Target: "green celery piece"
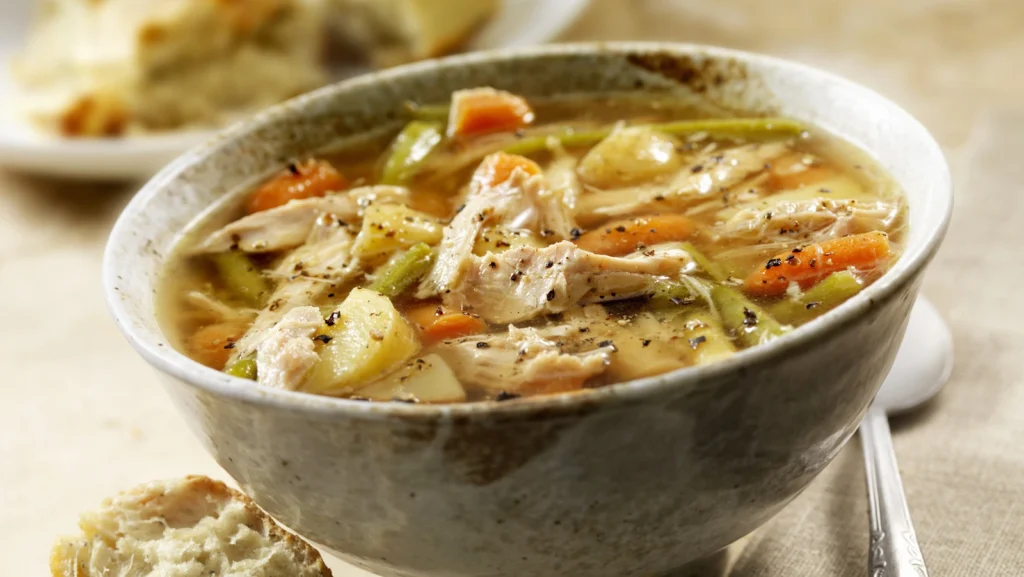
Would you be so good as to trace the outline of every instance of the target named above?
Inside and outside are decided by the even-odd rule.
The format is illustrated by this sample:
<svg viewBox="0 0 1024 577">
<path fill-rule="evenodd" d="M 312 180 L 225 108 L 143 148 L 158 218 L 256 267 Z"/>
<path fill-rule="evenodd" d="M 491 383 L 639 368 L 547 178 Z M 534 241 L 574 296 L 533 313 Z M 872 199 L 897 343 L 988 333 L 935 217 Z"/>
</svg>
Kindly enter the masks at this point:
<svg viewBox="0 0 1024 577">
<path fill-rule="evenodd" d="M 423 162 L 440 143 L 443 139 L 443 125 L 439 123 L 416 120 L 408 123 L 395 139 L 392 145 L 382 173 L 381 183 L 389 185 L 402 185 L 412 179 Z"/>
<path fill-rule="evenodd" d="M 574 148 L 596 144 L 612 133 L 610 128 L 606 129 L 585 130 L 565 129 L 548 134 L 521 138 L 515 142 L 506 146 L 502 150 L 508 154 L 529 155 L 547 151 L 549 139 L 554 139 L 566 148 Z"/>
<path fill-rule="evenodd" d="M 241 297 L 252 306 L 261 307 L 265 298 L 269 294 L 270 290 L 267 280 L 247 256 L 239 251 L 230 251 L 211 255 L 211 259 L 216 267 L 221 278 L 229 290 Z"/>
<path fill-rule="evenodd" d="M 794 325 L 802 324 L 834 308 L 860 291 L 863 287 L 855 275 L 848 271 L 840 271 L 830 275 L 805 292 L 799 299 L 787 299 L 771 306 L 769 311 L 774 317 Z"/>
<path fill-rule="evenodd" d="M 680 136 L 704 132 L 715 134 L 745 135 L 749 136 L 759 134 L 798 135 L 807 130 L 803 124 L 790 119 L 770 117 L 761 118 L 704 119 L 651 124 L 646 126 L 663 133 Z M 506 153 L 525 155 L 538 153 L 548 149 L 548 139 L 554 138 L 567 148 L 586 146 L 598 143 L 612 132 L 612 127 L 590 130 L 581 130 L 567 129 L 548 135 L 534 136 L 523 138 L 503 148 Z"/>
<path fill-rule="evenodd" d="M 651 285 L 651 289 L 648 293 L 650 303 L 656 307 L 664 307 L 683 306 L 700 299 L 700 295 L 696 293 L 686 284 L 678 281 L 670 280 L 658 280 Z"/>
<path fill-rule="evenodd" d="M 750 347 L 767 342 L 784 334 L 785 329 L 761 307 L 753 303 L 736 290 L 719 284 L 711 289 L 711 298 L 717 308 L 724 325 L 744 347 Z"/>
<path fill-rule="evenodd" d="M 390 298 L 398 297 L 413 284 L 429 272 L 433 257 L 433 252 L 430 246 L 424 243 L 420 243 L 413 246 L 404 253 L 392 259 L 388 263 L 384 264 L 376 274 L 376 279 L 367 287 Z"/>
<path fill-rule="evenodd" d="M 443 105 L 423 105 L 411 103 L 407 103 L 406 108 L 408 116 L 416 120 L 425 121 L 442 122 L 446 122 L 449 116 L 450 108 L 447 104 Z"/>
<path fill-rule="evenodd" d="M 684 242 L 681 246 L 693 259 L 700 268 L 714 280 L 720 282 L 724 282 L 727 278 L 727 276 L 719 265 L 713 262 L 690 242 Z"/>
<path fill-rule="evenodd" d="M 250 380 L 257 380 L 257 364 L 255 360 L 251 358 L 244 358 L 235 361 L 227 366 L 224 370 L 224 372 L 233 376 Z"/>
</svg>

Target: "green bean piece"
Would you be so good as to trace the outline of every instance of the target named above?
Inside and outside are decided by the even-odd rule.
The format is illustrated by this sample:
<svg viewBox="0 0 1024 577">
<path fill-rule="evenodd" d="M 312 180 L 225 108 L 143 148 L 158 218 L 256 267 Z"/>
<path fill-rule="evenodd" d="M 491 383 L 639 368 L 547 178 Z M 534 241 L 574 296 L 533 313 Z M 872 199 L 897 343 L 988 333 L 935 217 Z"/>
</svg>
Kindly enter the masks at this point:
<svg viewBox="0 0 1024 577">
<path fill-rule="evenodd" d="M 395 139 L 392 145 L 382 173 L 381 183 L 388 185 L 401 185 L 406 183 L 415 176 L 417 171 L 427 157 L 442 142 L 444 126 L 440 123 L 421 121 L 416 120 L 408 123 Z"/>
<path fill-rule="evenodd" d="M 719 282 L 725 281 L 727 276 L 719 265 L 713 262 L 690 242 L 682 242 L 681 247 L 691 256 L 696 264 L 707 274 L 713 279 Z"/>
<path fill-rule="evenodd" d="M 691 287 L 684 283 L 678 281 L 668 280 L 658 280 L 651 285 L 651 289 L 648 293 L 650 303 L 659 308 L 663 307 L 682 306 L 690 304 L 699 299 L 700 295 L 694 291 Z"/>
<path fill-rule="evenodd" d="M 859 292 L 863 288 L 860 282 L 854 274 L 848 271 L 840 271 L 830 275 L 808 290 L 799 299 L 787 299 L 770 307 L 770 311 L 773 316 L 790 324 L 797 325 L 804 323 L 837 306 Z"/>
<path fill-rule="evenodd" d="M 799 135 L 807 130 L 805 125 L 795 120 L 777 117 L 767 117 L 765 118 L 744 118 L 706 119 L 670 122 L 649 125 L 656 130 L 665 133 L 680 136 L 704 132 L 716 134 L 737 134 L 748 136 L 767 134 L 792 136 Z"/>
<path fill-rule="evenodd" d="M 764 343 L 782 335 L 785 331 L 782 326 L 761 307 L 753 303 L 733 288 L 719 285 L 711 289 L 711 298 L 718 310 L 724 326 L 728 329 L 743 346 L 749 347 Z"/>
<path fill-rule="evenodd" d="M 448 105 L 422 105 L 410 102 L 407 102 L 405 106 L 407 112 L 410 117 L 416 120 L 427 121 L 435 121 L 446 122 L 449 116 L 450 108 Z"/>
<path fill-rule="evenodd" d="M 259 307 L 270 290 L 266 279 L 245 254 L 239 251 L 230 251 L 216 254 L 211 256 L 221 278 L 229 290 L 241 297 L 251 305 Z"/>
<path fill-rule="evenodd" d="M 413 246 L 404 253 L 391 259 L 377 271 L 375 280 L 370 284 L 368 288 L 391 298 L 399 296 L 413 284 L 429 272 L 432 261 L 433 252 L 430 246 L 424 243 L 420 243 Z"/>
<path fill-rule="evenodd" d="M 230 375 L 241 378 L 255 381 L 257 378 L 257 363 L 255 359 L 249 358 L 243 358 L 230 363 L 223 371 Z"/>
<path fill-rule="evenodd" d="M 504 147 L 503 151 L 510 154 L 527 155 L 539 153 L 549 150 L 549 139 L 554 139 L 562 146 L 566 148 L 574 148 L 596 144 L 608 136 L 611 132 L 611 128 L 604 129 L 586 130 L 565 129 L 549 134 L 525 137 L 520 139 L 515 142 Z"/>
<path fill-rule="evenodd" d="M 801 134 L 807 129 L 804 125 L 794 120 L 773 117 L 763 118 L 706 119 L 652 124 L 646 126 L 663 133 L 680 136 L 704 132 L 716 134 L 737 134 L 744 135 L 767 134 L 788 136 Z M 591 130 L 579 130 L 567 129 L 547 135 L 532 136 L 521 139 L 503 148 L 505 152 L 512 154 L 529 155 L 549 150 L 548 140 L 553 137 L 563 146 L 568 148 L 592 145 L 601 141 L 613 131 L 612 127 Z"/>
<path fill-rule="evenodd" d="M 661 123 L 646 125 L 658 131 L 679 136 L 704 132 L 719 134 L 752 136 L 759 134 L 787 136 L 798 135 L 807 130 L 804 125 L 794 120 L 773 117 L 769 118 L 751 118 L 707 119 Z M 565 148 L 575 148 L 597 144 L 611 133 L 614 127 L 610 126 L 601 128 L 581 130 L 572 128 L 565 128 L 551 133 L 523 137 L 501 149 L 508 154 L 527 155 L 537 154 L 550 150 L 549 141 L 553 139 Z M 423 106 L 409 105 L 409 114 L 416 120 L 438 122 L 447 120 L 448 106 Z"/>
</svg>

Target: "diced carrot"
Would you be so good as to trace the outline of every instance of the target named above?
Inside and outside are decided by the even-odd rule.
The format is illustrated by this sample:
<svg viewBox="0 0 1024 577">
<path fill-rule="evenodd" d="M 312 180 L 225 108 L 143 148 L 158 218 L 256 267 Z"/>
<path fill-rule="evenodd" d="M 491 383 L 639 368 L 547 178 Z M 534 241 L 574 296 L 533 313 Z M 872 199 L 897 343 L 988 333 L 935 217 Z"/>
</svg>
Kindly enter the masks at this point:
<svg viewBox="0 0 1024 577">
<path fill-rule="evenodd" d="M 419 330 L 422 342 L 427 345 L 442 341 L 486 332 L 487 328 L 486 323 L 477 317 L 461 312 L 451 312 L 436 304 L 427 304 L 413 307 L 405 311 L 407 318 L 416 325 Z"/>
<path fill-rule="evenodd" d="M 833 273 L 852 267 L 864 270 L 873 269 L 890 257 L 891 249 L 887 236 L 884 232 L 875 231 L 826 241 L 782 253 L 768 260 L 765 266 L 751 273 L 744 282 L 744 289 L 748 294 L 765 297 L 779 296 L 785 293 L 790 283 L 795 281 L 804 291 Z"/>
<path fill-rule="evenodd" d="M 576 242 L 577 246 L 587 251 L 612 256 L 621 256 L 635 251 L 639 248 L 666 242 L 687 240 L 694 233 L 695 226 L 692 220 L 685 216 L 676 214 L 663 214 L 613 221 L 605 224 L 582 235 Z"/>
<path fill-rule="evenodd" d="M 291 164 L 288 169 L 280 173 L 265 183 L 250 196 L 246 204 L 246 213 L 251 214 L 282 206 L 291 200 L 323 196 L 330 192 L 344 190 L 350 183 L 327 161 L 311 159 L 301 164 Z"/>
<path fill-rule="evenodd" d="M 447 131 L 449 136 L 469 136 L 500 132 L 511 132 L 530 124 L 534 118 L 534 112 L 525 99 L 511 93 L 486 87 L 460 90 L 453 93 Z"/>
<path fill-rule="evenodd" d="M 515 169 L 519 168 L 531 176 L 541 174 L 541 169 L 537 163 L 525 157 L 503 152 L 497 152 L 485 157 L 474 173 L 472 179 L 477 186 L 484 188 L 494 187 L 508 180 Z"/>
<path fill-rule="evenodd" d="M 188 339 L 188 350 L 193 357 L 204 365 L 220 370 L 225 366 L 233 351 L 229 347 L 243 336 L 247 329 L 247 324 L 231 321 L 212 324 L 204 326 L 195 331 Z"/>
<path fill-rule="evenodd" d="M 834 168 L 820 163 L 805 164 L 803 160 L 806 155 L 799 153 L 794 153 L 782 157 L 772 162 L 769 172 L 770 176 L 770 185 L 777 190 L 789 190 L 798 188 L 836 176 L 837 172 Z"/>
</svg>

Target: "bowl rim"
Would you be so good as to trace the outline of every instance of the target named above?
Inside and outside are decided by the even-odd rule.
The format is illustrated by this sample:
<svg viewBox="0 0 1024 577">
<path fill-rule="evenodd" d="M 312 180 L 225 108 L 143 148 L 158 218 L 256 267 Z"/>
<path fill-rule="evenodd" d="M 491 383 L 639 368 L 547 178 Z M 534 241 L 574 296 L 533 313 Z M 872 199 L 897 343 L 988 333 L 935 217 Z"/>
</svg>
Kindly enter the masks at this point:
<svg viewBox="0 0 1024 577">
<path fill-rule="evenodd" d="M 243 403 L 327 417 L 385 419 L 396 417 L 412 421 L 454 417 L 522 416 L 543 412 L 577 411 L 587 406 L 646 398 L 672 388 L 718 378 L 726 373 L 740 372 L 801 349 L 805 344 L 830 338 L 876 304 L 893 296 L 925 267 L 937 250 L 948 227 L 952 212 L 953 194 L 950 170 L 938 142 L 920 122 L 901 107 L 876 92 L 833 73 L 788 60 L 750 52 L 690 43 L 656 42 L 590 42 L 495 50 L 460 55 L 387 69 L 332 84 L 267 109 L 253 117 L 223 129 L 206 142 L 181 155 L 148 181 L 125 207 L 111 230 L 103 257 L 102 274 L 104 297 L 116 324 L 137 353 L 158 370 L 206 392 Z M 908 246 L 894 267 L 865 289 L 836 308 L 769 343 L 745 349 L 727 359 L 706 365 L 687 367 L 659 375 L 576 392 L 526 397 L 504 402 L 489 401 L 435 405 L 361 401 L 272 388 L 242 380 L 203 366 L 173 348 L 161 330 L 156 335 L 130 321 L 137 317 L 125 307 L 117 285 L 123 259 L 130 258 L 114 250 L 127 236 L 131 220 L 144 212 L 145 205 L 190 166 L 216 152 L 225 143 L 247 135 L 274 120 L 295 115 L 303 106 L 338 92 L 407 75 L 428 74 L 433 70 L 504 60 L 526 60 L 537 57 L 586 54 L 627 54 L 653 52 L 755 63 L 797 75 L 816 78 L 858 93 L 862 98 L 885 104 L 895 113 L 904 117 L 900 121 L 925 135 L 929 152 L 939 160 L 933 168 L 935 187 L 930 203 L 941 203 L 939 219 L 914 225 L 928 229 L 921 242 Z"/>
</svg>

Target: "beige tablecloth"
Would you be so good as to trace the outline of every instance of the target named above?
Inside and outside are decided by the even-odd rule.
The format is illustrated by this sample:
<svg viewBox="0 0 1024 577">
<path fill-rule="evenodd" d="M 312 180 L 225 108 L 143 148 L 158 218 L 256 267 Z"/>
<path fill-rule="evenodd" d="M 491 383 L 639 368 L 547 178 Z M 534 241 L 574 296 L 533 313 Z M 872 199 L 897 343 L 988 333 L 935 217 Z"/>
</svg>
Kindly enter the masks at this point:
<svg viewBox="0 0 1024 577">
<path fill-rule="evenodd" d="M 906 106 L 932 129 L 950 154 L 959 188 L 955 218 L 947 242 L 928 275 L 924 290 L 951 324 L 956 342 L 956 368 L 947 389 L 926 409 L 897 423 L 895 443 L 923 550 L 934 576 L 1024 576 L 1024 451 L 1024 387 L 1020 373 L 1024 336 L 1018 322 L 1024 306 L 1015 289 L 1024 279 L 1015 256 L 1024 241 L 1024 98 L 1024 83 L 1016 69 L 1024 58 L 1024 6 L 1019 0 L 817 0 L 597 0 L 566 39 L 653 39 L 704 42 L 769 52 L 828 68 L 874 87 Z M 226 477 L 181 423 L 150 370 L 126 345 L 105 311 L 99 281 L 101 251 L 108 229 L 135 187 L 60 183 L 0 172 L 0 416 L 0 576 L 44 576 L 48 549 L 55 535 L 73 530 L 77 513 L 117 490 L 146 480 L 197 472 Z M 866 574 L 867 517 L 860 449 L 855 440 L 816 482 L 778 518 L 729 553 L 734 577 L 823 576 L 859 577 Z M 722 558 L 694 567 L 694 576 L 714 577 L 722 573 Z M 341 577 L 366 576 L 363 572 L 331 562 Z"/>
</svg>

